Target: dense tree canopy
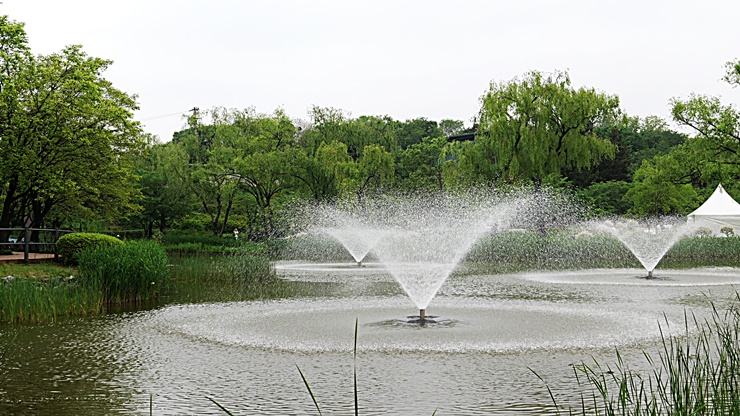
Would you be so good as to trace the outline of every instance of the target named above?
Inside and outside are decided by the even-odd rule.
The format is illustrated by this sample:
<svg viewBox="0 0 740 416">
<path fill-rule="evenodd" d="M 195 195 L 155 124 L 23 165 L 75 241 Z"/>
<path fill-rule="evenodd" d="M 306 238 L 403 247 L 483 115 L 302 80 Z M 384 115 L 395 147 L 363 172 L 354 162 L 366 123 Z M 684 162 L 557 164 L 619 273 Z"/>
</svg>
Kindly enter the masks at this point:
<svg viewBox="0 0 740 416">
<path fill-rule="evenodd" d="M 253 108 L 196 110 L 187 117 L 188 128 L 174 134 L 171 142 L 158 144 L 133 121 L 136 98 L 115 88 L 102 75 L 112 62 L 86 55 L 78 45 L 47 56 L 33 56 L 22 24 L 1 17 L 0 32 L 0 227 L 103 218 L 128 226 L 143 227 L 150 236 L 156 228 L 165 233 L 171 227 L 188 228 L 221 236 L 236 226 L 250 239 L 259 240 L 281 235 L 291 201 L 298 199 L 329 201 L 351 198 L 360 200 L 373 193 L 420 191 L 439 192 L 481 184 L 503 186 L 522 183 L 566 188 L 591 206 L 593 215 L 689 213 L 721 182 L 731 194 L 740 195 L 740 112 L 717 98 L 698 94 L 671 102 L 674 121 L 694 131 L 692 136 L 673 131 L 664 120 L 651 116 L 641 118 L 622 114 L 617 97 L 587 87 L 574 88 L 567 72 L 542 73 L 534 70 L 507 82 L 491 82 L 480 101 L 481 107 L 470 128 L 458 120 L 444 119 L 438 122 L 422 116 L 402 121 L 383 115 L 352 116 L 339 108 L 313 106 L 306 121 L 291 119 L 281 108 L 264 115 Z M 726 63 L 724 79 L 733 86 L 740 86 L 740 61 Z"/>
<path fill-rule="evenodd" d="M 112 62 L 86 55 L 80 46 L 70 46 L 57 53 L 35 56 L 30 51 L 23 25 L 3 16 L 0 20 L 0 149 L 0 200 L 2 204 L 0 227 L 22 224 L 40 226 L 45 218 L 53 218 L 55 222 L 73 216 L 96 217 L 121 217 L 137 209 L 130 201 L 136 195 L 133 157 L 144 148 L 146 142 L 137 123 L 133 121 L 133 111 L 137 108 L 135 98 L 115 88 L 102 75 Z"/>
<path fill-rule="evenodd" d="M 477 162 L 491 165 L 483 172 L 485 180 L 529 180 L 538 182 L 552 176 L 559 177 L 568 169 L 582 169 L 591 167 L 604 159 L 613 157 L 616 149 L 612 143 L 594 133 L 595 127 L 615 118 L 619 110 L 618 98 L 585 88 L 573 89 L 568 73 L 558 72 L 548 75 L 535 71 L 527 74 L 523 78 L 503 83 L 491 83 L 489 91 L 481 98 L 482 104 L 479 116 L 479 133 L 476 137 L 475 157 L 484 159 Z"/>
</svg>

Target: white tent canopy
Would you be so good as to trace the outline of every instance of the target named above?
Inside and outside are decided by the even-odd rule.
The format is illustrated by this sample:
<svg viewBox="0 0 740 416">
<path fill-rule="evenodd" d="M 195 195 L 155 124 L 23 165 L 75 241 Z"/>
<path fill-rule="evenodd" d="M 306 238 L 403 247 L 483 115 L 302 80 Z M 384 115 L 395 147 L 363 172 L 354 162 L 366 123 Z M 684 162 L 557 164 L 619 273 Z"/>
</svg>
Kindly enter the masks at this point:
<svg viewBox="0 0 740 416">
<path fill-rule="evenodd" d="M 697 209 L 687 216 L 689 220 L 697 221 L 704 221 L 716 226 L 728 225 L 734 227 L 740 227 L 740 204 L 731 197 L 724 189 L 720 183 L 713 194 Z"/>
</svg>

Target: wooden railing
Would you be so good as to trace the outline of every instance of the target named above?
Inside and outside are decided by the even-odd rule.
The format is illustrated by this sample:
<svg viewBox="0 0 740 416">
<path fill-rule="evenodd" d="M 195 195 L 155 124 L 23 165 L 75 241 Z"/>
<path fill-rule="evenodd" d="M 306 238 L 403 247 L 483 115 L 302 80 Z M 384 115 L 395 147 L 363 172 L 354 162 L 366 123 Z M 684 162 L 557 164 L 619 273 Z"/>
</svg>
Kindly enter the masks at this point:
<svg viewBox="0 0 740 416">
<path fill-rule="evenodd" d="M 0 241 L 0 249 L 4 246 L 17 246 L 22 245 L 24 254 L 24 263 L 28 263 L 30 250 L 32 246 L 53 246 L 54 259 L 58 261 L 58 252 L 56 243 L 61 235 L 73 232 L 70 230 L 39 228 L 32 228 L 26 227 L 24 228 L 0 228 L 0 235 L 10 234 L 15 242 L 8 240 L 4 241 Z M 33 232 L 39 232 L 39 241 L 31 241 L 31 236 Z M 13 234 L 20 237 L 13 237 Z"/>
</svg>

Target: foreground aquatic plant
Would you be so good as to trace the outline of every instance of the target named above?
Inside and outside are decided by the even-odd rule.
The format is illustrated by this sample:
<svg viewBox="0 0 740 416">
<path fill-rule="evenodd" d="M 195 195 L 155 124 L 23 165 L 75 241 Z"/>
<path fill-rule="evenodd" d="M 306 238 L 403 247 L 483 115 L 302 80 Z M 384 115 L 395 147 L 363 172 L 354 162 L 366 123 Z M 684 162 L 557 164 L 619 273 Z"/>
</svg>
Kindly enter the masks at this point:
<svg viewBox="0 0 740 416">
<path fill-rule="evenodd" d="M 652 371 L 644 374 L 630 370 L 617 350 L 617 362 L 613 365 L 603 365 L 594 359 L 592 364 L 582 363 L 573 367 L 577 383 L 592 390 L 591 397 L 581 394 L 580 410 L 568 409 L 568 414 L 601 415 L 740 415 L 740 308 L 740 294 L 734 303 L 723 314 L 712 304 L 712 318 L 700 323 L 694 316 L 685 316 L 685 334 L 678 336 L 667 336 L 661 327 L 662 349 L 656 362 L 648 352 L 644 355 Z M 559 415 L 561 407 L 548 387 L 551 397 Z"/>
</svg>

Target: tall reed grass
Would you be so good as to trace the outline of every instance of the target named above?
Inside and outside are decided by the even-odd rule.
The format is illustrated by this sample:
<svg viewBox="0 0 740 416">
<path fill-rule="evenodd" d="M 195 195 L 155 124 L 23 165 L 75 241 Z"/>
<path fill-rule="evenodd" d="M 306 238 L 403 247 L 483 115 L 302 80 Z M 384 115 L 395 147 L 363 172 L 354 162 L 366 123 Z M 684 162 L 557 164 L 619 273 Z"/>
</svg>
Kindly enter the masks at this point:
<svg viewBox="0 0 740 416">
<path fill-rule="evenodd" d="M 168 258 L 163 248 L 159 243 L 149 240 L 132 240 L 120 245 L 95 247 L 81 252 L 78 256 L 79 267 L 78 271 L 81 282 L 84 286 L 95 289 L 101 292 L 106 303 L 119 304 L 137 302 L 155 297 L 163 280 L 168 272 Z"/>
<path fill-rule="evenodd" d="M 84 316 L 96 314 L 102 310 L 103 302 L 102 294 L 98 291 L 78 284 L 73 284 L 56 279 L 49 279 L 42 281 L 36 279 L 16 278 L 9 282 L 0 284 L 0 321 L 10 323 L 27 323 L 54 322 L 59 316 Z"/>
<path fill-rule="evenodd" d="M 163 290 L 172 301 L 179 302 L 200 302 L 233 301 L 290 296 L 292 292 L 288 283 L 278 278 L 270 261 L 266 256 L 248 253 L 234 253 L 230 254 L 190 256 L 172 256 L 170 272 L 163 286 Z"/>
<path fill-rule="evenodd" d="M 740 312 L 738 299 L 723 313 L 714 306 L 711 318 L 700 322 L 693 316 L 685 316 L 685 333 L 679 336 L 667 336 L 661 329 L 662 347 L 656 360 L 648 353 L 643 354 L 651 370 L 644 374 L 630 369 L 618 352 L 615 365 L 603 365 L 595 360 L 592 364 L 582 363 L 573 367 L 577 382 L 581 386 L 591 390 L 591 394 L 582 394 L 580 406 L 566 409 L 569 415 L 631 415 L 635 416 L 682 415 L 740 415 Z M 558 415 L 565 408 L 558 405 L 556 398 L 551 394 Z"/>
</svg>

